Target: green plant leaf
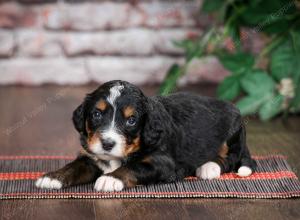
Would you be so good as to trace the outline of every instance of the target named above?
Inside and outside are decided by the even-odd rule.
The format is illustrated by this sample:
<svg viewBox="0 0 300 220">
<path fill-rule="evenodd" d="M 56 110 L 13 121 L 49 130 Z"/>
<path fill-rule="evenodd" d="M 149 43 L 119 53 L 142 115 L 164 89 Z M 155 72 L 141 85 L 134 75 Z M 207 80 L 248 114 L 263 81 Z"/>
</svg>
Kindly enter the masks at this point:
<svg viewBox="0 0 300 220">
<path fill-rule="evenodd" d="M 299 28 L 291 31 L 291 34 L 294 52 L 295 52 L 295 56 L 298 61 L 295 66 L 294 74 L 293 78 L 295 87 L 295 96 L 291 102 L 290 106 L 292 110 L 296 112 L 300 111 L 300 61 L 300 32 Z"/>
<path fill-rule="evenodd" d="M 298 61 L 295 66 L 295 73 L 293 78 L 294 80 L 294 84 L 296 87 L 295 92 L 295 96 L 291 103 L 291 107 L 294 112 L 300 112 L 300 29 L 299 26 L 297 30 L 292 30 L 291 33 L 293 45 L 293 48 L 295 52 L 295 56 Z"/>
<path fill-rule="evenodd" d="M 185 50 L 185 55 L 187 63 L 188 62 L 194 58 L 196 57 L 200 57 L 203 53 L 203 49 L 200 44 L 200 40 L 191 40 L 187 39 L 187 40 L 180 41 L 176 41 L 174 42 L 175 46 L 182 48 Z"/>
<path fill-rule="evenodd" d="M 234 44 L 235 48 L 239 51 L 241 50 L 241 46 L 240 33 L 240 28 L 239 21 L 237 20 L 235 20 L 229 25 L 228 30 L 228 34 L 231 38 Z"/>
<path fill-rule="evenodd" d="M 250 54 L 245 53 L 241 53 L 231 54 L 223 52 L 224 53 L 222 53 L 218 55 L 219 59 L 225 68 L 236 74 L 244 73 L 248 70 L 251 69 L 254 64 L 254 57 Z"/>
<path fill-rule="evenodd" d="M 261 108 L 259 110 L 259 115 L 261 120 L 265 121 L 270 119 L 277 115 L 277 114 L 281 112 L 282 108 L 282 105 L 284 98 L 282 95 L 276 95 L 278 96 L 274 96 L 268 100 L 267 101 L 267 102 L 263 104 Z"/>
<path fill-rule="evenodd" d="M 299 58 L 300 54 L 300 27 L 297 28 L 299 29 L 291 30 L 290 33 L 292 40 L 292 45 L 295 53 L 298 58 Z"/>
<path fill-rule="evenodd" d="M 293 78 L 296 83 L 296 85 L 299 85 L 300 83 L 300 48 L 300 28 L 299 26 L 297 30 L 291 30 L 290 35 L 291 35 L 293 51 L 294 51 L 294 60 L 295 64 L 294 71 L 294 76 Z"/>
<path fill-rule="evenodd" d="M 274 49 L 272 54 L 271 56 L 271 60 L 270 67 L 272 76 L 273 76 L 279 81 L 283 78 L 290 77 L 295 69 L 295 57 L 291 42 L 289 38 L 288 37 L 285 41 Z"/>
<path fill-rule="evenodd" d="M 263 31 L 267 33 L 268 34 L 275 34 L 287 32 L 290 26 L 290 22 L 288 20 L 284 19 L 276 19 L 278 20 L 273 20 L 273 22 L 269 24 L 264 27 L 263 26 Z"/>
<path fill-rule="evenodd" d="M 275 88 L 275 83 L 273 79 L 264 71 L 262 70 L 250 70 L 241 80 L 241 85 L 244 91 L 251 95 L 259 94 L 262 95 L 266 93 L 273 92 Z"/>
<path fill-rule="evenodd" d="M 162 95 L 167 95 L 171 93 L 174 89 L 176 87 L 177 81 L 181 75 L 182 74 L 182 70 L 180 66 L 176 64 L 175 64 L 171 66 L 163 82 L 160 87 L 159 92 Z"/>
<path fill-rule="evenodd" d="M 294 112 L 299 112 L 300 110 L 300 87 L 298 83 L 298 87 L 297 85 L 295 92 L 295 96 L 291 102 L 291 110 Z"/>
<path fill-rule="evenodd" d="M 267 94 L 263 95 L 254 95 L 245 97 L 238 101 L 236 104 L 240 111 L 243 116 L 253 114 L 257 112 L 259 108 L 271 95 L 272 94 Z"/>
<path fill-rule="evenodd" d="M 220 85 L 219 85 L 217 90 L 217 94 L 220 99 L 227 100 L 232 100 L 238 96 L 241 90 L 239 79 L 239 76 L 232 75 L 227 77 L 226 77 Z"/>
<path fill-rule="evenodd" d="M 203 3 L 202 7 L 202 11 L 208 13 L 210 13 L 216 11 L 222 7 L 222 5 L 227 1 L 221 0 L 205 0 Z"/>
<path fill-rule="evenodd" d="M 195 39 L 191 40 L 193 39 L 184 39 L 186 40 L 176 41 L 173 42 L 175 46 L 182 48 L 185 50 L 190 50 L 196 47 L 197 47 L 198 41 Z"/>
<path fill-rule="evenodd" d="M 290 15 L 296 12 L 297 10 L 293 1 L 279 0 L 273 1 L 275 0 L 264 0 L 262 1 L 256 1 L 255 3 L 251 3 L 247 6 L 247 10 L 241 14 L 240 19 L 243 25 L 251 27 L 255 27 L 259 31 L 263 31 L 269 33 L 277 33 L 285 31 L 289 27 L 289 23 L 285 19 Z"/>
<path fill-rule="evenodd" d="M 250 6 L 254 7 L 262 1 L 264 0 L 253 0 L 251 1 L 250 2 Z"/>
</svg>

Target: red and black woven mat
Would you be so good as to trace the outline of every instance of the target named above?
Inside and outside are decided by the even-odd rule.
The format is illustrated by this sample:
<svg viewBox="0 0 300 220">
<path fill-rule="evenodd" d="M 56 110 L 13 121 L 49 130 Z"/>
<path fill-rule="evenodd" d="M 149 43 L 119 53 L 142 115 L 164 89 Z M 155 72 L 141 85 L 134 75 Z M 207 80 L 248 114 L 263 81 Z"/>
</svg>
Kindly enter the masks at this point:
<svg viewBox="0 0 300 220">
<path fill-rule="evenodd" d="M 0 156 L 0 199 L 9 199 L 16 198 L 20 199 L 39 198 L 50 198 L 54 199 L 63 198 L 164 198 L 211 197 L 259 198 L 285 198 L 300 197 L 300 182 L 297 177 L 288 164 L 285 157 L 280 155 L 275 155 L 271 156 L 260 156 L 254 157 L 258 164 L 257 171 L 248 177 L 242 178 L 232 173 L 222 175 L 221 178 L 214 180 L 202 180 L 192 177 L 182 181 L 168 184 L 160 184 L 145 186 L 139 186 L 118 192 L 96 192 L 93 188 L 93 184 L 82 185 L 59 190 L 53 190 L 39 189 L 34 186 L 34 181 L 45 172 L 56 170 L 72 160 L 72 157 L 58 156 Z"/>
</svg>

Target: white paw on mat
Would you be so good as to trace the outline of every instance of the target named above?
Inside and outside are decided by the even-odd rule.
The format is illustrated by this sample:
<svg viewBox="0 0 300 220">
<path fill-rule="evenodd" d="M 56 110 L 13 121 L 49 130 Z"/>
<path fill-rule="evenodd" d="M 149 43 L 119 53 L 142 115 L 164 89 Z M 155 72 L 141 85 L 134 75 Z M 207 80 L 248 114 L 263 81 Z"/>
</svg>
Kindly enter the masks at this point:
<svg viewBox="0 0 300 220">
<path fill-rule="evenodd" d="M 246 177 L 251 175 L 252 173 L 252 169 L 246 166 L 241 166 L 238 170 L 237 175 L 241 177 Z"/>
<path fill-rule="evenodd" d="M 62 188 L 62 184 L 61 181 L 47 177 L 42 177 L 38 179 L 35 183 L 36 187 L 40 188 L 53 189 L 60 189 Z"/>
<path fill-rule="evenodd" d="M 111 176 L 109 176 L 103 175 L 97 179 L 95 184 L 94 189 L 98 191 L 119 191 L 123 190 L 124 186 L 123 182 L 120 180 Z"/>
<path fill-rule="evenodd" d="M 211 161 L 202 165 L 201 167 L 197 168 L 196 172 L 196 176 L 203 179 L 210 179 L 219 178 L 221 174 L 221 167 L 216 163 Z"/>
</svg>

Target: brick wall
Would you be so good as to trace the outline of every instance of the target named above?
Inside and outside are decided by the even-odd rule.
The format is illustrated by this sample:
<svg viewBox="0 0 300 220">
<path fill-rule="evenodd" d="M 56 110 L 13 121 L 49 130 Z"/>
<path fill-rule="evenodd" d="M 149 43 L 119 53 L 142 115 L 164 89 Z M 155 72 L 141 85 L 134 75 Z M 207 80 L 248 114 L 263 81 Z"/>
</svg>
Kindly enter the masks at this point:
<svg viewBox="0 0 300 220">
<path fill-rule="evenodd" d="M 54 1 L 22 0 L 20 1 L 3 1 L 0 5 L 0 84 L 20 84 L 38 85 L 46 83 L 69 84 L 83 84 L 93 81 L 99 83 L 114 79 L 123 79 L 137 84 L 154 83 L 161 82 L 168 68 L 174 63 L 183 61 L 183 51 L 173 46 L 173 41 L 187 38 L 201 34 L 204 25 L 208 24 L 208 18 L 199 16 L 199 6 L 202 1 L 130 1 L 78 1 L 74 2 L 64 1 Z M 205 80 L 217 82 L 224 78 L 227 73 L 213 56 L 193 61 L 188 70 L 187 76 L 182 79 L 182 83 Z"/>
</svg>

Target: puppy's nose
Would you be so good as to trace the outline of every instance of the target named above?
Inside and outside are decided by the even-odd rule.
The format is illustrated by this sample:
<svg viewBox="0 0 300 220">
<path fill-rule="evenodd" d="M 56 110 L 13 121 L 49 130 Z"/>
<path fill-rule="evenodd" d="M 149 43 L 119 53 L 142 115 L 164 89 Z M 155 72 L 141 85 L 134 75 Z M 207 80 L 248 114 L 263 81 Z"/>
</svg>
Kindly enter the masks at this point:
<svg viewBox="0 0 300 220">
<path fill-rule="evenodd" d="M 116 143 L 111 139 L 104 139 L 102 142 L 103 148 L 104 150 L 109 151 L 113 148 Z"/>
</svg>

